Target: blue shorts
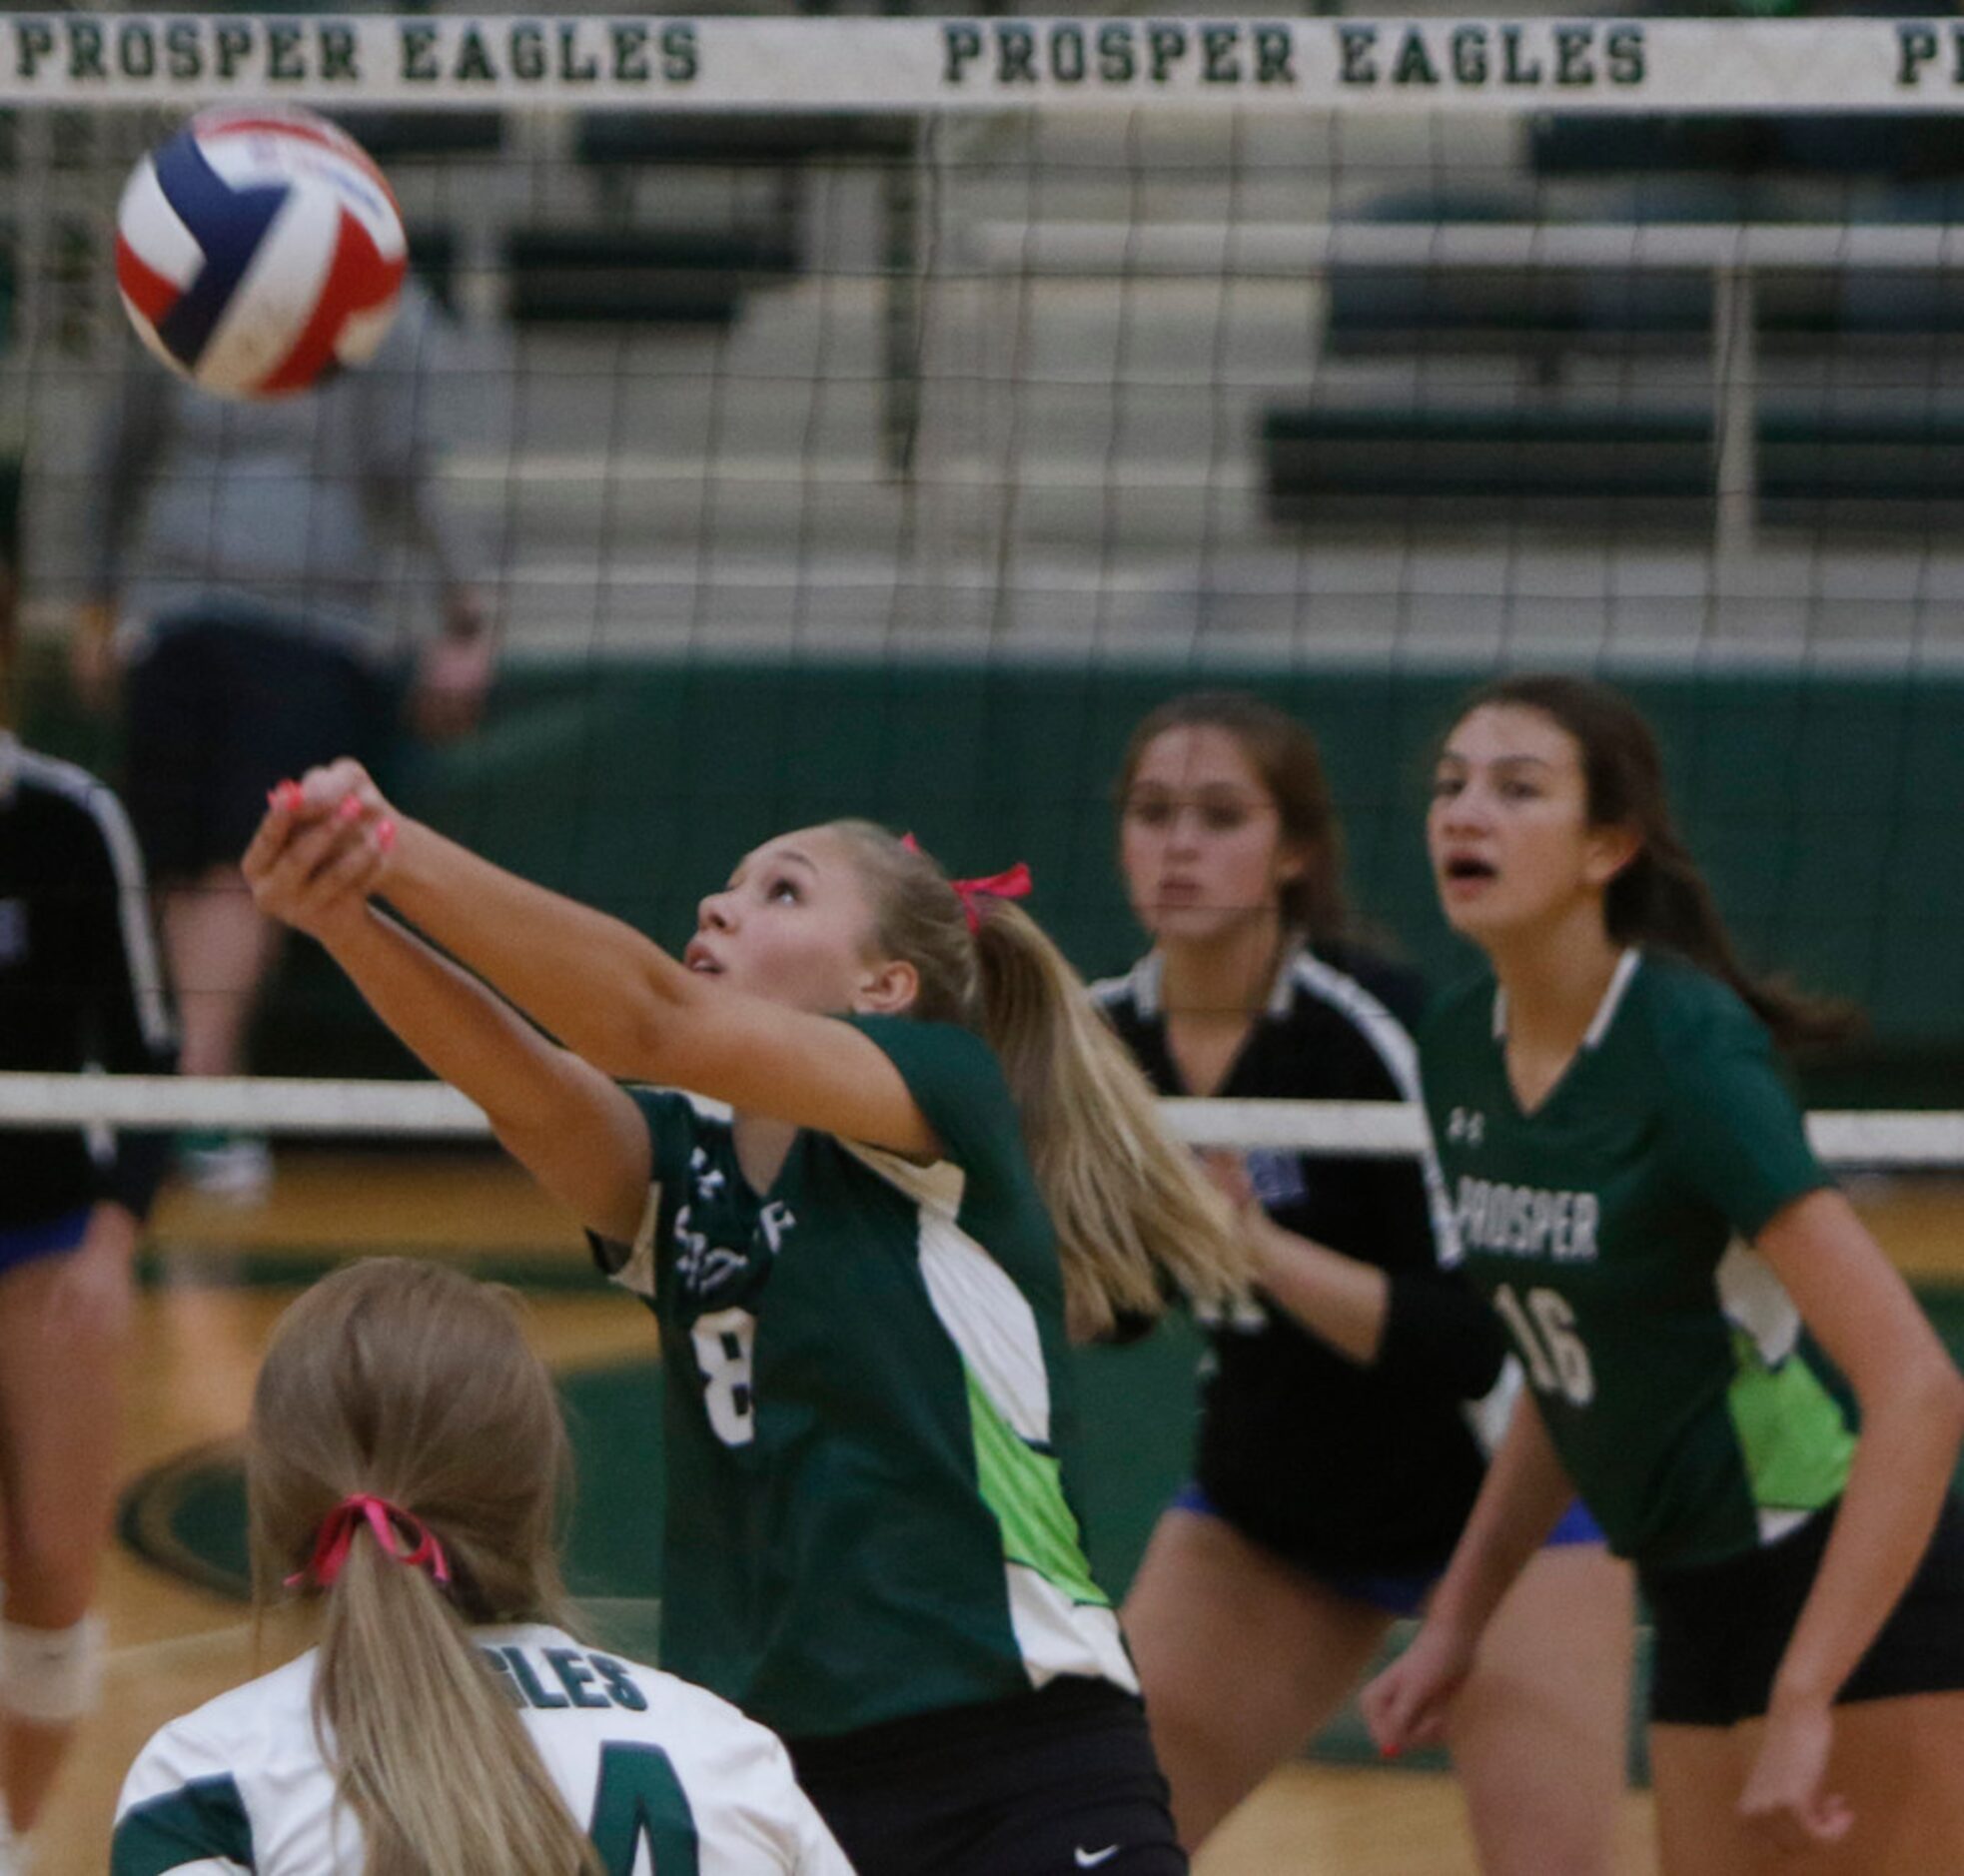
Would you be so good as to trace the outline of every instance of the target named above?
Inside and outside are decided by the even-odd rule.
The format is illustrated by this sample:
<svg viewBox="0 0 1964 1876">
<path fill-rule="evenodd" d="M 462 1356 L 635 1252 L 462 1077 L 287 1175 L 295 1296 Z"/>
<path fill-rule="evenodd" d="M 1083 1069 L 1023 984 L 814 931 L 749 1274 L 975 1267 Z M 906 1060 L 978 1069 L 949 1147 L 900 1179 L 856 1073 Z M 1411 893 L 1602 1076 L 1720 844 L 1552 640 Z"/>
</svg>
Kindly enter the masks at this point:
<svg viewBox="0 0 1964 1876">
<path fill-rule="evenodd" d="M 1330 1589 L 1395 1616 L 1418 1616 L 1445 1569 L 1444 1561 L 1438 1568 L 1407 1571 L 1334 1570 L 1321 1568 L 1306 1571 Z M 1551 1548 L 1604 1542 L 1603 1534 L 1579 1498 L 1570 1503 L 1543 1546 Z M 1234 1523 L 1210 1498 L 1198 1482 L 1188 1482 L 1172 1500 L 1176 1508 Z"/>
<path fill-rule="evenodd" d="M 0 1229 L 0 1275 L 42 1258 L 67 1252 L 78 1247 L 87 1231 L 92 1208 L 82 1209 L 28 1226 Z"/>
</svg>

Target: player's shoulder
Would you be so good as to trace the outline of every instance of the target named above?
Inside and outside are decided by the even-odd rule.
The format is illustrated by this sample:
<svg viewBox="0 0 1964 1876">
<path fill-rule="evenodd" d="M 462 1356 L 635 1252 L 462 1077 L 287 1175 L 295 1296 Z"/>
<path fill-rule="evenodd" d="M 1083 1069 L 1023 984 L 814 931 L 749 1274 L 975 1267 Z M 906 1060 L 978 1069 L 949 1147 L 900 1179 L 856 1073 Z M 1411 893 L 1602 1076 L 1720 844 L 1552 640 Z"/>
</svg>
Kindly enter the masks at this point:
<svg viewBox="0 0 1964 1876">
<path fill-rule="evenodd" d="M 1002 1071 L 995 1050 L 982 1035 L 960 1023 L 919 1017 L 903 1013 L 853 1014 L 839 1019 L 868 1037 L 890 1056 L 937 1061 L 964 1071 L 999 1077 Z"/>
<path fill-rule="evenodd" d="M 50 812 L 68 815 L 99 825 L 112 821 L 120 825 L 125 817 L 120 801 L 107 784 L 81 765 L 28 748 L 9 738 L 7 747 L 0 751 L 0 781 L 11 800 L 34 803 Z"/>
<path fill-rule="evenodd" d="M 731 1131 L 732 1115 L 727 1104 L 687 1091 L 640 1083 L 624 1083 L 623 1089 L 658 1142 L 671 1135 L 688 1139 L 726 1136 Z"/>
<path fill-rule="evenodd" d="M 958 1115 L 980 1124 L 986 1132 L 1021 1139 L 1008 1078 L 996 1050 L 981 1034 L 961 1024 L 900 1014 L 855 1014 L 841 1019 L 870 1039 L 896 1069 L 924 1114 L 951 1148 L 968 1129 L 956 1125 Z"/>
<path fill-rule="evenodd" d="M 1337 940 L 1297 947 L 1287 964 L 1292 985 L 1300 997 L 1318 1000 L 1356 1022 L 1380 1010 L 1409 1031 L 1417 1026 L 1429 1001 L 1426 981 L 1416 968 L 1382 951 L 1359 943 Z"/>
<path fill-rule="evenodd" d="M 1427 1000 L 1417 1031 L 1422 1049 L 1428 1053 L 1439 1047 L 1449 1047 L 1492 1034 L 1497 984 L 1490 970 L 1482 967 L 1467 971 L 1449 981 Z"/>
<path fill-rule="evenodd" d="M 1733 988 L 1703 968 L 1667 952 L 1645 950 L 1631 980 L 1628 1012 L 1667 1068 L 1684 1069 L 1701 1054 L 1744 1047 L 1762 1050 L 1770 1044 L 1765 1025 Z"/>
<path fill-rule="evenodd" d="M 1138 1016 L 1154 1012 L 1158 1003 L 1161 964 L 1155 951 L 1140 958 L 1124 972 L 1091 980 L 1086 987 L 1091 999 L 1111 1017 Z"/>
<path fill-rule="evenodd" d="M 311 1704 L 317 1651 L 311 1650 L 290 1663 L 222 1693 L 157 1729 L 137 1757 L 125 1786 L 124 1805 L 193 1780 L 222 1773 L 242 1776 L 295 1750 L 311 1756 L 316 1752 Z"/>
</svg>

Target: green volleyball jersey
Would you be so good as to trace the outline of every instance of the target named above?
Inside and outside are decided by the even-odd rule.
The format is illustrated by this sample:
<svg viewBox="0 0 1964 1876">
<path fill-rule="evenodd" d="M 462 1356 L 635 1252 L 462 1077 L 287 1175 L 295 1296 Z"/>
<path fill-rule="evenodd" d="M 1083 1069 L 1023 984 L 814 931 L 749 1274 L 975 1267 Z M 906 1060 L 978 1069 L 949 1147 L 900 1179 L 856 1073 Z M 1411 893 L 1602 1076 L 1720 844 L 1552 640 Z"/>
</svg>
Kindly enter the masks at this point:
<svg viewBox="0 0 1964 1876">
<path fill-rule="evenodd" d="M 637 1093 L 653 1142 L 653 1181 L 644 1232 L 614 1274 L 655 1309 L 662 1341 L 667 1516 L 663 1563 L 663 1663 L 792 1738 L 832 1735 L 899 1717 L 1026 1692 L 1058 1674 L 1098 1676 L 1138 1688 L 1109 1600 L 1092 1579 L 1065 1479 L 1071 1422 L 1061 1278 L 1049 1219 L 1033 1181 L 1015 1107 L 993 1052 L 962 1028 L 893 1018 L 851 1019 L 893 1060 L 947 1155 L 929 1167 L 811 1130 L 799 1134 L 768 1193 L 753 1192 L 738 1166 L 729 1121 L 705 1116 L 679 1094 Z"/>
<path fill-rule="evenodd" d="M 1504 1000 L 1489 977 L 1440 1004 L 1421 1034 L 1426 1099 L 1453 1203 L 1459 1255 L 1506 1324 L 1564 1465 L 1616 1552 L 1651 1566 L 1709 1563 L 1774 1540 L 1842 1491 L 1854 1446 L 1849 1424 L 1783 1287 L 1748 1242 L 1788 1202 L 1826 1184 L 1762 1025 L 1725 985 L 1681 961 L 1626 951 L 1575 1059 L 1532 1115 L 1521 1112 L 1504 1071 Z"/>
</svg>

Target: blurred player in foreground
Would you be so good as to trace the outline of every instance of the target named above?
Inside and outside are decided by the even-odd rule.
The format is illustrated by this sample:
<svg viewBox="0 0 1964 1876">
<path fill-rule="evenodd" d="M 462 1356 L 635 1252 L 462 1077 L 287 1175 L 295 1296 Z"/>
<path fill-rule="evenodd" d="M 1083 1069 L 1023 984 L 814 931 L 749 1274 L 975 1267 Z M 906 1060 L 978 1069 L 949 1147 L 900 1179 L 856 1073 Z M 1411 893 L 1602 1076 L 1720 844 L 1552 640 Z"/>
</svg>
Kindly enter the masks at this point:
<svg viewBox="0 0 1964 1876">
<path fill-rule="evenodd" d="M 553 1539 L 568 1480 L 566 1436 L 552 1386 L 503 1295 L 442 1267 L 384 1258 L 342 1269 L 288 1310 L 264 1359 L 248 1432 L 248 1487 L 256 1592 L 261 1608 L 292 1595 L 318 1610 L 319 1646 L 162 1728 L 139 1756 L 121 1795 L 112 1876 L 253 1870 L 260 1876 L 630 1876 L 638 1868 L 698 1870 L 702 1876 L 852 1876 L 848 1864 L 795 1782 L 783 1744 L 720 1699 L 658 1670 L 593 1650 L 566 1616 Z"/>
</svg>

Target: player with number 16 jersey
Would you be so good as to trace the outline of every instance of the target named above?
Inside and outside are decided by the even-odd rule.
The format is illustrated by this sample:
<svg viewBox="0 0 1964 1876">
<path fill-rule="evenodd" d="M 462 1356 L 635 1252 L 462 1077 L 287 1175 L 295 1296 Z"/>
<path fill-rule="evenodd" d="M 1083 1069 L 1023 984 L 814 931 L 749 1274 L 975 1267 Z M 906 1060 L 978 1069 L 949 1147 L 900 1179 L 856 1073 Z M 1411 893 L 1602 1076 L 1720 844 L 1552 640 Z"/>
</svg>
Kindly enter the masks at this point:
<svg viewBox="0 0 1964 1876">
<path fill-rule="evenodd" d="M 1854 1441 L 1786 1292 L 1746 1241 L 1786 1203 L 1827 1184 L 1774 1062 L 1765 1030 L 1727 986 L 1684 962 L 1628 948 L 1569 1070 L 1532 1114 L 1519 1110 L 1504 1073 L 1505 996 L 1487 977 L 1443 1000 L 1422 1033 L 1428 1103 L 1467 1269 L 1508 1327 L 1561 1459 L 1618 1553 L 1660 1566 L 1706 1563 L 1779 1538 L 1842 1492 Z"/>
<path fill-rule="evenodd" d="M 1447 921 L 1482 951 L 1491 974 L 1442 1005 L 1421 1033 L 1423 1075 L 1466 1266 L 1508 1328 L 1530 1381 L 1416 1639 L 1362 1696 L 1380 1748 L 1394 1752 L 1439 1737 L 1500 1595 L 1577 1487 L 1616 1550 L 1635 1561 L 1653 1622 L 1650 1753 L 1661 1867 L 1671 1876 L 1740 1876 L 1801 1852 L 1820 1876 L 1910 1876 L 1964 1867 L 1964 1801 L 1953 1772 L 1964 1747 L 1964 1515 L 1948 1490 L 1964 1432 L 1964 1383 L 1906 1285 L 1815 1158 L 1772 1051 L 1845 1036 L 1849 1012 L 1745 969 L 1671 816 L 1657 742 L 1631 703 L 1606 687 L 1554 673 L 1500 679 L 1475 695 L 1444 738 L 1435 765 L 1427 844 Z"/>
</svg>

